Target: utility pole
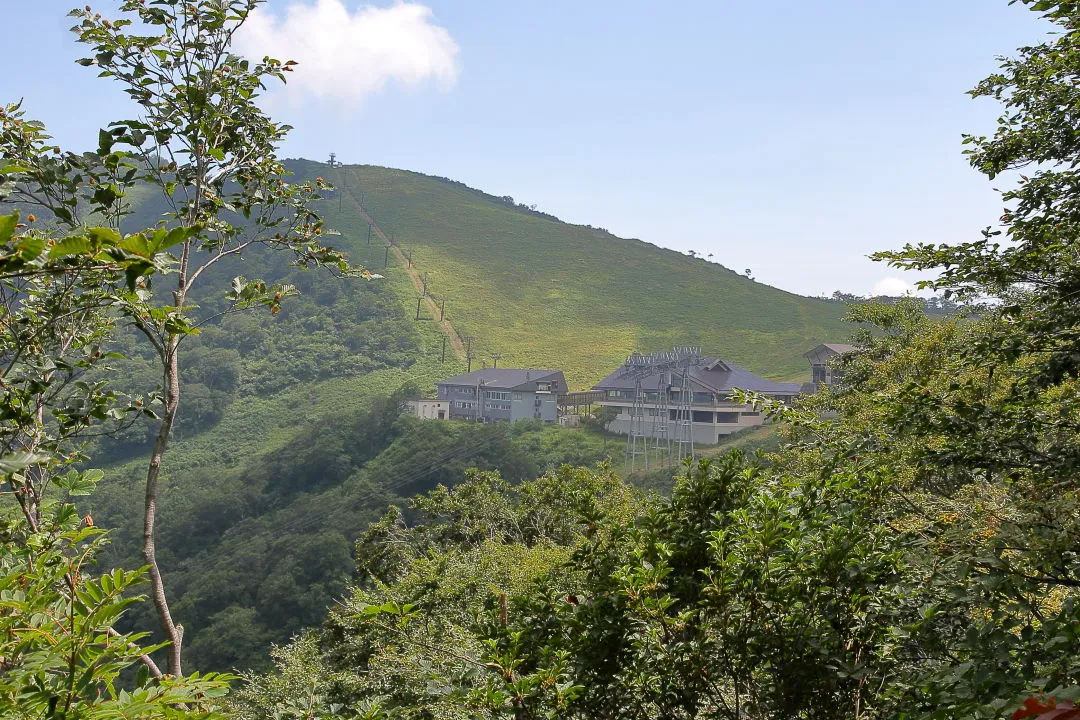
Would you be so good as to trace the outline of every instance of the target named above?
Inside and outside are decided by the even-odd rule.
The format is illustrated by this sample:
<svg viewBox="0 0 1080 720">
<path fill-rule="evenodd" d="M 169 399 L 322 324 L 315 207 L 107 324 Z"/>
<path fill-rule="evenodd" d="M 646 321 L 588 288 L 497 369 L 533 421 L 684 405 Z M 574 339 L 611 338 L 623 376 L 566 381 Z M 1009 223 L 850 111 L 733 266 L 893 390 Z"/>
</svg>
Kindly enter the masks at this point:
<svg viewBox="0 0 1080 720">
<path fill-rule="evenodd" d="M 408 266 L 412 268 L 412 258 L 413 252 L 411 248 L 408 254 Z"/>
<path fill-rule="evenodd" d="M 446 299 L 444 298 L 441 303 L 440 314 L 440 321 L 444 320 L 445 312 Z"/>
<path fill-rule="evenodd" d="M 499 352 L 492 352 L 491 357 L 493 361 L 493 368 L 497 368 L 498 361 L 503 355 Z"/>
<path fill-rule="evenodd" d="M 390 246 L 389 245 L 385 247 L 384 262 L 384 269 L 388 267 L 388 263 L 389 253 Z"/>
<path fill-rule="evenodd" d="M 417 322 L 420 318 L 421 303 L 424 297 L 424 294 L 418 297 L 416 313 L 416 318 Z"/>
<path fill-rule="evenodd" d="M 467 372 L 471 372 L 471 363 L 473 358 L 472 351 L 472 346 L 473 336 L 468 336 L 465 338 L 467 345 L 466 352 L 467 368 Z"/>
<path fill-rule="evenodd" d="M 428 293 L 427 289 L 428 273 L 429 272 L 425 271 L 421 278 L 423 293 L 426 296 Z"/>
</svg>

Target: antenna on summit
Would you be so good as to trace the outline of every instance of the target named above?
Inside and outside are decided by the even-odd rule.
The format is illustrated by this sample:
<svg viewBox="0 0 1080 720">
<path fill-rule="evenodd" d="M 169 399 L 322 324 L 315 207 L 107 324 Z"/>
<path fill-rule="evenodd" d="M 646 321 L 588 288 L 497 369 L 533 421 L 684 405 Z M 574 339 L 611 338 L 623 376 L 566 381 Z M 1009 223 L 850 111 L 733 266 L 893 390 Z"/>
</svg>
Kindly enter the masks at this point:
<svg viewBox="0 0 1080 720">
<path fill-rule="evenodd" d="M 344 191 L 347 190 L 347 180 L 342 169 L 343 163 L 338 162 L 336 159 L 336 153 L 330 151 L 328 164 L 331 169 L 337 168 L 341 187 L 335 189 L 339 199 L 339 204 L 338 211 L 341 212 L 342 208 L 342 203 Z"/>
</svg>

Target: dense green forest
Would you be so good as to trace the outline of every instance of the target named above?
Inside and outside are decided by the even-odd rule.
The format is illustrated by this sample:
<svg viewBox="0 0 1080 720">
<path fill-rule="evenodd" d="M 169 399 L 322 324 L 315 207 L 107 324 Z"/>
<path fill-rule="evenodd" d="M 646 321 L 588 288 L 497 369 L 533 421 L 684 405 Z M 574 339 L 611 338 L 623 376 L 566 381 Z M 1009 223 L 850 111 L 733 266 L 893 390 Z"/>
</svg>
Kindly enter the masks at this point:
<svg viewBox="0 0 1080 720">
<path fill-rule="evenodd" d="M 964 139 L 971 165 L 989 178 L 1030 166 L 1003 195 L 1001 225 L 958 245 L 913 245 L 877 256 L 901 268 L 936 272 L 928 286 L 972 312 L 929 319 L 918 302 L 852 304 L 848 312 L 858 349 L 840 360 L 844 382 L 787 406 L 749 394 L 781 429 L 733 438 L 733 448 L 682 467 L 673 485 L 663 476 L 623 478 L 604 459 L 620 451 L 600 430 L 425 422 L 401 414 L 403 399 L 462 369 L 455 346 L 443 357 L 443 338 L 474 334 L 483 352 L 518 346 L 537 365 L 564 358 L 577 383 L 643 342 L 671 344 L 685 297 L 722 291 L 759 312 L 741 312 L 746 326 L 680 315 L 702 343 L 765 373 L 833 332 L 837 303 L 808 301 L 751 282 L 713 264 L 571 225 L 446 180 L 370 167 L 333 168 L 341 187 L 332 189 L 317 162 L 282 163 L 274 153 L 289 128 L 276 123 L 255 102 L 291 65 L 243 62 L 228 49 L 256 0 L 131 1 L 122 10 L 155 35 L 88 10 L 74 11 L 78 39 L 91 49 L 84 61 L 118 82 L 142 109 L 101 133 L 98 150 L 80 155 L 58 149 L 17 104 L 0 110 L 0 716 L 13 718 L 997 718 L 1076 713 L 1069 703 L 1080 696 L 1079 308 L 1073 107 L 1080 103 L 1080 17 L 1073 3 L 1027 2 L 1063 32 L 1002 65 L 972 92 L 1006 105 L 996 135 Z M 451 326 L 414 316 L 418 272 L 452 304 Z M 586 313 L 599 307 L 571 269 L 591 268 L 609 280 L 609 318 Z M 515 263 L 570 257 L 514 286 L 499 282 Z M 568 343 L 549 352 L 543 340 L 564 329 Z M 640 287 L 650 269 L 677 281 Z"/>
</svg>

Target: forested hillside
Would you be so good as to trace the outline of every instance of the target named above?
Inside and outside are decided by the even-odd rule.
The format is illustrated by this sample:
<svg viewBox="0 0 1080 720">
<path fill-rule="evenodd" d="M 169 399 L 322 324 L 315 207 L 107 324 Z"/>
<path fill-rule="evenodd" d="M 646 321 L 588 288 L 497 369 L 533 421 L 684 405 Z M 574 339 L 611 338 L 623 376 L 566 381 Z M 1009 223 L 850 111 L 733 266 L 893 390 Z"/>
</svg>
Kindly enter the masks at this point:
<svg viewBox="0 0 1080 720">
<path fill-rule="evenodd" d="M 581 385 L 605 373 L 630 351 L 698 341 L 771 374 L 803 374 L 802 350 L 814 342 L 842 336 L 838 304 L 802 298 L 754 283 L 715 264 L 544 217 L 452 182 L 404 172 L 368 167 L 335 169 L 305 161 L 292 161 L 296 182 L 325 175 L 340 184 L 313 204 L 326 220 L 328 242 L 383 278 L 363 280 L 291 268 L 288 255 L 257 251 L 209 267 L 205 287 L 225 287 L 235 274 L 299 288 L 275 313 L 259 310 L 233 314 L 221 292 L 193 296 L 207 322 L 198 334 L 186 338 L 181 368 L 186 403 L 175 426 L 162 514 L 160 558 L 179 620 L 189 628 L 185 654 L 197 667 L 223 669 L 265 663 L 267 646 L 316 623 L 352 575 L 351 541 L 384 507 L 441 483 L 455 484 L 468 466 L 499 470 L 510 480 L 524 480 L 564 463 L 592 464 L 620 451 L 581 431 L 448 427 L 397 419 L 404 397 L 430 391 L 435 380 L 464 370 L 459 348 L 447 342 L 427 303 L 416 320 L 416 286 L 406 256 L 425 277 L 458 336 L 475 335 L 476 365 L 485 362 L 485 352 L 506 346 L 502 364 L 562 367 Z M 116 528 L 106 562 L 127 567 L 137 562 L 143 464 L 154 430 L 145 420 L 97 444 L 93 453 L 108 475 L 90 507 L 101 522 Z M 161 383 L 149 347 L 133 332 L 124 332 L 115 346 L 127 357 L 116 365 L 135 391 L 150 393 Z M 132 230 L 155 223 L 164 209 L 159 199 L 142 191 L 121 224 Z M 389 226 L 421 232 L 427 243 L 410 243 Z M 133 627 L 153 624 L 148 605 L 132 615 Z M 655 279 L 643 285 L 634 277 L 635 266 Z M 715 297 L 726 297 L 730 312 L 716 312 Z M 583 296 L 602 291 L 623 300 Z M 676 288 L 695 299 L 684 306 Z M 377 213 L 376 203 L 398 214 Z M 387 251 L 385 236 L 399 246 Z"/>
<path fill-rule="evenodd" d="M 169 455 L 168 487 L 163 495 L 160 560 L 174 596 L 176 618 L 188 628 L 185 656 L 197 668 L 225 670 L 263 665 L 271 642 L 283 642 L 300 629 L 317 624 L 353 574 L 352 540 L 389 505 L 441 483 L 455 484 L 469 467 L 501 470 L 508 478 L 524 480 L 564 463 L 592 464 L 621 449 L 583 431 L 533 427 L 459 426 L 401 418 L 402 402 L 440 378 L 464 369 L 451 351 L 441 362 L 441 335 L 430 322 L 415 322 L 412 288 L 403 272 L 390 271 L 380 280 L 366 281 L 288 267 L 285 257 L 255 256 L 211 270 L 226 282 L 235 272 L 298 285 L 302 293 L 282 304 L 278 314 L 260 310 L 225 316 L 187 339 L 181 371 L 188 403 L 179 417 Z M 97 443 L 91 454 L 107 472 L 100 491 L 86 507 L 100 523 L 116 529 L 104 562 L 127 567 L 137 564 L 145 457 L 152 442 L 152 422 L 143 421 Z M 134 334 L 124 333 L 116 346 L 127 358 L 113 363 L 134 390 L 148 394 L 159 385 L 148 349 Z M 149 606 L 143 606 L 130 617 L 134 627 L 153 626 Z M 369 255 L 346 235 L 340 241 L 360 263 Z M 221 298 L 196 298 L 211 316 Z"/>
<path fill-rule="evenodd" d="M 561 367 L 582 388 L 634 350 L 691 342 L 767 375 L 800 377 L 805 347 L 841 334 L 836 305 L 766 289 L 717 265 L 577 226 L 449 181 L 388 169 L 291 162 L 292 177 L 275 154 L 289 128 L 271 120 L 256 101 L 265 84 L 284 80 L 291 63 L 243 61 L 229 47 L 258 0 L 129 0 L 114 21 L 87 8 L 73 11 L 78 39 L 93 50 L 79 63 L 118 81 L 143 114 L 108 126 L 94 152 L 66 153 L 18 103 L 0 107 L 0 444 L 0 717 L 240 720 L 421 720 L 463 718 L 927 720 L 1076 717 L 1080 670 L 1080 330 L 1076 106 L 1080 105 L 1080 13 L 1075 4 L 1025 0 L 1063 31 L 1007 60 L 971 93 L 1005 104 L 995 136 L 965 138 L 970 164 L 989 178 L 1027 167 L 1002 194 L 1001 225 L 953 245 L 913 244 L 877 257 L 902 269 L 936 273 L 926 284 L 969 311 L 930 319 L 918 301 L 852 304 L 853 347 L 834 360 L 834 383 L 789 402 L 732 391 L 778 425 L 732 439 L 738 447 L 768 451 L 688 460 L 668 493 L 646 493 L 603 461 L 617 450 L 591 417 L 583 428 L 422 421 L 402 414 L 403 400 L 462 368 L 465 347 L 481 362 Z M 449 323 L 431 316 L 446 301 Z"/>
</svg>

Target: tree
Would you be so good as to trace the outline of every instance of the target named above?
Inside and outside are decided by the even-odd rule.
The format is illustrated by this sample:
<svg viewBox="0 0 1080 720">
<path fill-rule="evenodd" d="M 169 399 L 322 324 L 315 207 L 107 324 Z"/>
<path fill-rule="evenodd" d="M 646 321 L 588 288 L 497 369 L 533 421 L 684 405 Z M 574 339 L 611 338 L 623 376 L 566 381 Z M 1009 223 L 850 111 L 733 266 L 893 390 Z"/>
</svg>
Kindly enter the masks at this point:
<svg viewBox="0 0 1080 720">
<path fill-rule="evenodd" d="M 104 532 L 94 527 L 90 518 L 80 518 L 70 502 L 58 502 L 39 513 L 37 528 L 32 530 L 24 523 L 4 524 L 0 531 L 0 595 L 4 612 L 0 613 L 0 655 L 4 671 L 0 675 L 0 714 L 12 719 L 58 717 L 101 718 L 222 717 L 211 711 L 219 698 L 228 692 L 230 676 L 212 673 L 179 677 L 162 675 L 148 655 L 156 648 L 139 644 L 146 634 L 120 634 L 112 628 L 128 606 L 139 599 L 131 590 L 144 579 L 141 571 L 116 570 L 92 577 L 92 562 L 104 539 Z M 54 481 L 70 495 L 86 494 L 95 478 L 73 470 Z M 130 689 L 122 689 L 121 674 L 141 662 L 143 667 Z"/>
<path fill-rule="evenodd" d="M 486 625 L 488 613 L 507 609 L 511 597 L 530 593 L 535 581 L 551 569 L 561 569 L 573 551 L 585 544 L 592 531 L 607 537 L 612 528 L 623 527 L 642 508 L 642 496 L 607 469 L 565 469 L 513 487 L 494 472 L 471 472 L 465 481 L 451 488 L 442 486 L 413 500 L 408 515 L 417 522 L 410 528 L 403 511 L 393 506 L 356 541 L 358 584 L 320 630 L 301 637 L 277 653 L 278 667 L 271 675 L 254 679 L 231 706 L 239 718 L 267 717 L 287 698 L 315 695 L 324 711 L 333 705 L 367 711 L 377 705 L 399 717 L 493 717 L 515 707 L 507 691 L 508 680 L 488 660 L 480 624 Z M 544 671 L 524 681 L 545 697 L 572 694 L 545 681 L 554 676 Z M 611 527 L 595 524 L 610 516 Z"/>
<path fill-rule="evenodd" d="M 83 155 L 63 154 L 48 142 L 40 126 L 16 120 L 7 121 L 3 153 L 6 194 L 11 202 L 42 209 L 61 226 L 77 229 L 91 216 L 107 219 L 117 244 L 145 260 L 125 271 L 134 292 L 120 297 L 116 307 L 151 343 L 162 366 L 163 392 L 160 418 L 146 473 L 143 538 L 143 556 L 148 567 L 152 597 L 162 631 L 168 640 L 169 673 L 181 673 L 182 631 L 172 618 L 156 556 L 157 506 L 165 452 L 181 406 L 180 357 L 183 340 L 214 319 L 191 304 L 191 291 L 212 266 L 258 246 L 287 251 L 300 266 L 329 266 L 339 273 L 372 276 L 349 266 L 341 254 L 322 243 L 322 221 L 308 206 L 319 196 L 322 180 L 297 186 L 284 182 L 285 171 L 274 152 L 290 128 L 272 121 L 254 104 L 266 82 L 283 79 L 293 65 L 268 58 L 253 64 L 229 51 L 232 38 L 261 0 L 165 0 L 151 4 L 129 0 L 119 7 L 125 16 L 112 22 L 89 9 L 73 11 L 78 39 L 92 48 L 92 55 L 78 61 L 119 82 L 141 109 L 139 118 L 117 122 L 100 132 L 97 152 Z M 161 193 L 170 209 L 152 233 L 119 240 L 118 227 L 130 208 L 124 198 L 137 185 L 148 185 Z M 259 305 L 277 314 L 282 300 L 296 291 L 290 286 L 270 286 L 261 281 L 237 278 L 223 292 L 229 303 L 225 313 Z M 174 254 L 167 269 L 174 279 L 171 292 L 155 294 L 150 288 L 151 258 L 167 248 Z"/>
<path fill-rule="evenodd" d="M 136 254 L 132 246 L 158 246 L 161 236 L 134 235 L 123 238 L 106 228 L 88 227 L 56 239 L 44 230 L 31 214 L 24 225 L 16 214 L 0 216 L 0 491 L 14 502 L 0 511 L 0 714 L 6 717 L 207 717 L 214 699 L 228 691 L 228 675 L 165 676 L 148 654 L 157 648 L 140 645 L 145 634 L 122 634 L 112 626 L 136 600 L 131 590 L 143 580 L 143 572 L 118 570 L 93 577 L 93 562 L 105 538 L 90 516 L 79 517 L 72 499 L 90 494 L 104 473 L 79 468 L 83 445 L 90 435 L 129 424 L 132 418 L 149 411 L 150 403 L 112 391 L 102 382 L 87 382 L 89 372 L 107 372 L 106 364 L 115 354 L 100 350 L 110 337 L 113 309 L 135 291 L 126 281 L 159 268 L 167 261 L 163 253 Z M 14 133 L 24 139 L 40 133 L 40 126 L 23 124 L 18 109 L 4 109 L 0 135 L 7 149 Z M 133 683 L 122 689 L 120 674 L 139 662 L 143 668 Z"/>
</svg>

